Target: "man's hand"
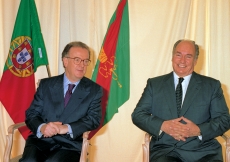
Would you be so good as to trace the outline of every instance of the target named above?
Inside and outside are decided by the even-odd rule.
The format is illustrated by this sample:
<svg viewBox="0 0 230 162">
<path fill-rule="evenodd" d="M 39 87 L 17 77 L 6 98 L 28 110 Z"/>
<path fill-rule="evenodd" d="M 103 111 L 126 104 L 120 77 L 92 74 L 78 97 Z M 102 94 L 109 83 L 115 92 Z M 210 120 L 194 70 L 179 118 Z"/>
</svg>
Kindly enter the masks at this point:
<svg viewBox="0 0 230 162">
<path fill-rule="evenodd" d="M 182 117 L 182 119 L 185 123 L 186 121 L 186 125 L 189 129 L 188 132 L 188 136 L 191 137 L 196 136 L 200 136 L 201 135 L 199 127 L 194 123 L 186 118 Z"/>
<path fill-rule="evenodd" d="M 59 129 L 58 135 L 59 134 L 64 134 L 68 133 L 68 126 L 66 125 L 57 125 Z"/>
<path fill-rule="evenodd" d="M 184 124 L 181 123 L 182 117 L 180 118 L 178 118 L 171 120 L 164 121 L 161 127 L 161 130 L 173 137 L 175 139 L 179 141 L 181 141 L 179 140 L 185 141 L 188 136 L 188 132 L 189 128 Z"/>
<path fill-rule="evenodd" d="M 181 117 L 179 118 L 178 118 L 171 120 L 164 121 L 161 127 L 161 130 L 173 137 L 175 139 L 179 141 L 182 140 L 182 141 L 186 141 L 186 138 L 195 136 L 199 136 L 200 134 L 200 130 L 198 126 L 191 121 L 186 118 L 182 117 Z M 181 123 L 181 121 L 183 121 L 186 123 Z"/>
<path fill-rule="evenodd" d="M 41 128 L 41 130 L 40 130 L 44 137 L 51 137 L 59 133 L 60 131 L 60 130 L 59 126 L 63 124 L 60 122 L 49 122 L 51 123 L 44 124 Z"/>
</svg>

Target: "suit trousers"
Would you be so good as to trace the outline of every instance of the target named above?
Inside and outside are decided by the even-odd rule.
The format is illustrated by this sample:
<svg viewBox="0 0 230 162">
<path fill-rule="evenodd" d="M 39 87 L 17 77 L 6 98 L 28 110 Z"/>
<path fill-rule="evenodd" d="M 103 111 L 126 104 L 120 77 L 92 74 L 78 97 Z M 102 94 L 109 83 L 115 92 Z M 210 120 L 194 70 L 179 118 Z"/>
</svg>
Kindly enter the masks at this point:
<svg viewBox="0 0 230 162">
<path fill-rule="evenodd" d="M 21 159 L 20 158 L 19 162 L 76 162 L 80 160 L 80 153 L 76 151 L 60 149 L 58 149 L 51 151 L 42 151 L 38 149 L 35 145 L 30 145 L 25 147 L 24 152 Z"/>
<path fill-rule="evenodd" d="M 153 160 L 150 161 L 152 162 L 183 162 L 182 160 L 176 157 L 168 156 L 163 156 L 159 158 L 156 160 L 151 161 Z M 208 155 L 204 157 L 198 161 L 196 162 L 224 162 L 220 160 L 216 160 L 212 158 L 214 157 L 212 155 Z"/>
<path fill-rule="evenodd" d="M 179 154 L 176 152 L 172 151 L 168 153 L 169 154 L 164 155 L 159 158 L 154 160 L 155 159 L 151 159 L 150 162 L 185 162 L 188 160 L 181 159 Z M 192 161 L 195 162 L 224 162 L 221 160 L 217 160 L 217 158 L 215 154 L 210 154 L 208 155 L 207 155 L 203 157 L 197 161 Z"/>
</svg>

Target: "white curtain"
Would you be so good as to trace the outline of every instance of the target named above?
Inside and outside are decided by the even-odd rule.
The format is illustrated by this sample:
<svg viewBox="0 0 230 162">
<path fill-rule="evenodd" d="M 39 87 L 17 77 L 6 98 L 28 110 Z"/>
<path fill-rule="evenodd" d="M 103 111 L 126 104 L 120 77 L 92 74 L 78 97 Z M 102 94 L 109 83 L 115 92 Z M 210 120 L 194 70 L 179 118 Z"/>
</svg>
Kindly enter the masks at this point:
<svg viewBox="0 0 230 162">
<path fill-rule="evenodd" d="M 171 53 L 174 42 L 183 38 L 195 40 L 200 46 L 200 55 L 195 70 L 197 72 L 207 76 L 213 77 L 221 81 L 228 106 L 230 106 L 230 63 L 230 0 L 169 0 L 129 0 L 130 36 L 130 70 L 131 68 L 130 76 L 131 80 L 130 85 L 130 99 L 123 105 L 119 109 L 119 111 L 108 124 L 103 127 L 91 140 L 91 145 L 89 151 L 89 158 L 90 162 L 142 162 L 142 150 L 141 145 L 144 141 L 144 132 L 132 124 L 131 118 L 131 114 L 137 103 L 149 78 L 168 73 L 172 71 L 171 60 Z M 52 76 L 60 74 L 64 72 L 61 60 L 61 53 L 65 45 L 71 41 L 78 40 L 88 44 L 92 50 L 92 63 L 89 67 L 86 76 L 90 78 L 111 17 L 117 7 L 119 0 L 107 1 L 109 0 L 35 0 L 45 43 L 48 55 L 50 69 Z M 0 0 L 0 76 L 1 78 L 4 66 L 8 53 L 11 37 L 20 0 Z M 7 127 L 13 122 L 4 108 L 0 103 L 0 162 L 3 158 L 4 148 L 6 141 L 5 136 L 7 132 Z M 25 141 L 18 132 L 17 135 L 20 139 L 13 151 L 13 157 L 22 153 Z M 47 77 L 46 67 L 41 65 L 36 73 L 36 80 Z"/>
</svg>

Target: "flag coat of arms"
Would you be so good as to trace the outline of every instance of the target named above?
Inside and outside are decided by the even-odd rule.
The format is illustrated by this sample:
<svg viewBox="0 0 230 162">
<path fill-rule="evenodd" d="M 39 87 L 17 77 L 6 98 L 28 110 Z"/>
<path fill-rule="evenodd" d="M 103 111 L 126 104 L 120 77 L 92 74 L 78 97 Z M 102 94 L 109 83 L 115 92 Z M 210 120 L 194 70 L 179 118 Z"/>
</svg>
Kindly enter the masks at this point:
<svg viewBox="0 0 230 162">
<path fill-rule="evenodd" d="M 43 65 L 48 65 L 48 60 L 44 42 L 40 27 L 40 25 L 36 7 L 34 0 L 21 0 L 18 11 L 11 40 L 9 52 L 5 64 L 2 77 L 0 83 L 0 100 L 10 116 L 15 123 L 21 122 L 25 121 L 25 111 L 29 106 L 33 99 L 35 91 L 35 83 L 34 72 L 36 72 L 38 66 Z M 29 130 L 25 128 L 24 131 L 22 128 L 20 131 L 25 139 L 28 137 Z"/>
<path fill-rule="evenodd" d="M 129 99 L 130 87 L 130 56 L 129 33 L 129 24 L 128 1 L 126 0 L 120 0 L 116 10 L 110 20 L 108 27 L 98 58 L 93 74 L 92 79 L 97 83 L 103 87 L 104 91 L 103 90 L 102 107 L 102 117 L 101 124 L 98 129 L 91 132 L 89 138 L 90 138 L 103 126 L 111 120 L 114 114 L 118 112 L 118 108 L 123 104 Z"/>
</svg>

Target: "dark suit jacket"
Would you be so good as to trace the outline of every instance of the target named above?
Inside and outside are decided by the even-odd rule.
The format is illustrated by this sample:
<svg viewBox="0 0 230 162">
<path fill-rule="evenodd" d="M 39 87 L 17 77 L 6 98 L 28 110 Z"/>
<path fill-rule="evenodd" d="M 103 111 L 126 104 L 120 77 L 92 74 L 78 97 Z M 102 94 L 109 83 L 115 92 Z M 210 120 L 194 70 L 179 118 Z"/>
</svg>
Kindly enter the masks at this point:
<svg viewBox="0 0 230 162">
<path fill-rule="evenodd" d="M 99 126 L 101 117 L 101 99 L 103 91 L 101 87 L 89 79 L 85 77 L 82 78 L 71 97 L 66 107 L 64 107 L 64 97 L 63 78 L 63 74 L 61 75 L 50 78 L 43 79 L 41 80 L 33 101 L 29 108 L 26 112 L 26 124 L 33 134 L 28 137 L 26 145 L 36 145 L 39 149 L 44 150 L 53 150 L 57 148 L 67 149 L 72 150 L 81 151 L 82 141 L 82 135 L 85 131 L 89 131 L 95 129 Z M 71 126 L 73 133 L 73 138 L 71 138 L 69 134 L 61 135 L 56 135 L 50 138 L 37 138 L 36 134 L 38 129 L 39 125 L 43 123 L 55 122 L 59 121 L 64 124 L 68 124 Z"/>
<path fill-rule="evenodd" d="M 176 140 L 170 136 L 163 132 L 163 133 L 159 135 L 160 129 L 163 121 L 178 118 L 177 112 L 173 72 L 155 78 L 149 79 L 142 95 L 132 115 L 132 119 L 134 124 L 144 131 L 145 131 L 152 135 L 150 146 L 150 159 L 156 159 L 172 151 L 178 155 L 183 161 L 190 162 L 194 162 L 208 154 L 216 155 L 216 159 L 222 159 L 221 145 L 214 138 L 226 132 L 230 127 L 230 121 L 229 110 L 226 104 L 220 82 L 212 78 L 200 75 L 194 72 L 193 73 L 189 84 L 187 90 L 180 115 L 190 120 L 199 126 L 202 136 L 202 140 L 199 140 L 198 137 L 191 137 L 186 139 L 186 142 Z"/>
</svg>

